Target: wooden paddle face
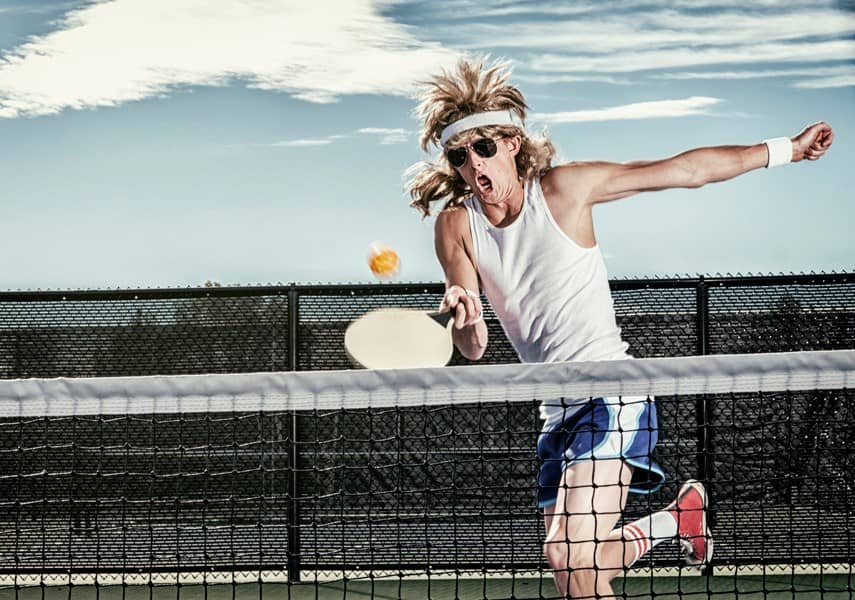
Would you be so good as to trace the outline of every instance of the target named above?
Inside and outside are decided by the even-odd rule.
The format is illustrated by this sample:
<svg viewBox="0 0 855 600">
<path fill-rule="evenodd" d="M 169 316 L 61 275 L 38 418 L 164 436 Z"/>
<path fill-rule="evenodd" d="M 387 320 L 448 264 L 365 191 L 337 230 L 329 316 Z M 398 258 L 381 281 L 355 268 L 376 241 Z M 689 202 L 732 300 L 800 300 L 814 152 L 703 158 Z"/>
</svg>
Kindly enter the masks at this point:
<svg viewBox="0 0 855 600">
<path fill-rule="evenodd" d="M 388 369 L 438 367 L 446 365 L 452 356 L 453 348 L 450 325 L 444 327 L 431 318 L 425 311 L 392 308 L 375 310 L 364 315 L 349 325 L 345 335 L 345 347 L 350 358 L 358 365 L 371 369 Z"/>
</svg>

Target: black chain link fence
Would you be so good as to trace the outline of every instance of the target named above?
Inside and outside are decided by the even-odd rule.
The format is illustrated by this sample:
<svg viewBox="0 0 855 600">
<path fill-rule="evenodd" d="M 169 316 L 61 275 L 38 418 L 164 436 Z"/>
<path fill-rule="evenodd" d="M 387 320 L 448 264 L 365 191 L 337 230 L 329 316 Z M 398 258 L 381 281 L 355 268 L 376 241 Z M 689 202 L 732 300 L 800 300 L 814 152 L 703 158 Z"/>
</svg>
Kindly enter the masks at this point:
<svg viewBox="0 0 855 600">
<path fill-rule="evenodd" d="M 287 568 L 294 578 L 302 571 L 415 567 L 532 569 L 540 566 L 541 519 L 533 501 L 537 461 L 533 451 L 539 426 L 535 403 L 525 401 L 478 406 L 276 414 L 109 416 L 86 418 L 0 420 L 0 524 L 15 535 L 0 541 L 0 571 L 139 570 Z M 435 309 L 444 287 L 431 285 L 220 287 L 179 290 L 0 292 L 0 378 L 103 376 L 339 369 L 352 368 L 343 349 L 344 328 L 355 318 L 372 309 L 388 306 Z M 849 391 L 819 391 L 815 393 L 659 398 L 660 444 L 655 452 L 670 480 L 654 498 L 633 496 L 626 512 L 631 519 L 670 501 L 682 479 L 697 477 L 708 483 L 713 499 L 711 515 L 717 532 L 716 564 L 790 564 L 806 562 L 851 563 L 855 481 L 855 415 Z M 635 357 L 855 348 L 855 274 L 613 281 L 612 286 L 618 323 Z M 485 308 L 491 343 L 481 364 L 517 362 L 490 307 Z M 674 565 L 676 549 L 662 544 L 650 555 L 648 565 Z M 455 353 L 452 365 L 469 362 Z"/>
<path fill-rule="evenodd" d="M 0 378 L 69 376 L 73 377 L 340 369 L 352 368 L 343 348 L 344 330 L 352 320 L 370 310 L 383 307 L 437 308 L 443 293 L 442 285 L 393 285 L 241 287 L 215 287 L 168 290 L 0 292 Z M 611 282 L 617 319 L 635 357 L 683 356 L 701 354 L 771 352 L 852 348 L 855 335 L 855 274 L 826 274 L 760 277 L 636 280 L 618 280 Z M 479 364 L 509 363 L 518 361 L 488 304 L 484 313 L 491 336 L 487 352 Z M 468 364 L 464 358 L 456 354 L 451 364 Z"/>
</svg>

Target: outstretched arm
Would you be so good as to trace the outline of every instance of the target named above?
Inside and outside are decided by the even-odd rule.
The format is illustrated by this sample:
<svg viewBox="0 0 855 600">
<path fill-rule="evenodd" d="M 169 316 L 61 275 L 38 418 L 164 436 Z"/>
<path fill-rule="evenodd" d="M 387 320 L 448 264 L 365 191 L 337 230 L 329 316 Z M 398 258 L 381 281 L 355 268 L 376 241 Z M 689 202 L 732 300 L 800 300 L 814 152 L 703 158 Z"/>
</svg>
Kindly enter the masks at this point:
<svg viewBox="0 0 855 600">
<path fill-rule="evenodd" d="M 697 188 L 709 183 L 727 180 L 752 170 L 768 166 L 770 155 L 767 144 L 761 143 L 749 146 L 724 146 L 700 148 L 688 151 L 666 159 L 646 162 L 634 162 L 622 164 L 605 162 L 573 163 L 557 169 L 557 180 L 576 187 L 580 185 L 584 186 L 588 202 L 593 204 L 623 198 L 640 192 L 679 188 Z M 817 160 L 822 157 L 831 145 L 834 137 L 831 127 L 822 121 L 809 126 L 791 139 L 791 163 L 803 160 Z"/>
</svg>

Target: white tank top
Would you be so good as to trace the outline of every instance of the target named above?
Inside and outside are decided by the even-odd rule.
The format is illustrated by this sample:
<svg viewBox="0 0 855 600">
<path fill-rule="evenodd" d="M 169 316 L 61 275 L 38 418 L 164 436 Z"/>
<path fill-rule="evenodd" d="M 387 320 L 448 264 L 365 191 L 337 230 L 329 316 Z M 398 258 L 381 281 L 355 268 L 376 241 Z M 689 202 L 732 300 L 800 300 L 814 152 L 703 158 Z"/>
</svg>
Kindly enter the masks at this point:
<svg viewBox="0 0 855 600">
<path fill-rule="evenodd" d="M 516 220 L 506 227 L 495 227 L 488 221 L 477 199 L 470 197 L 463 202 L 467 210 L 476 264 L 486 296 L 497 315 L 510 342 L 523 362 L 590 361 L 628 358 L 626 343 L 622 341 L 617 324 L 604 261 L 598 246 L 583 248 L 570 239 L 559 227 L 548 208 L 538 178 L 525 185 L 522 209 Z"/>
</svg>

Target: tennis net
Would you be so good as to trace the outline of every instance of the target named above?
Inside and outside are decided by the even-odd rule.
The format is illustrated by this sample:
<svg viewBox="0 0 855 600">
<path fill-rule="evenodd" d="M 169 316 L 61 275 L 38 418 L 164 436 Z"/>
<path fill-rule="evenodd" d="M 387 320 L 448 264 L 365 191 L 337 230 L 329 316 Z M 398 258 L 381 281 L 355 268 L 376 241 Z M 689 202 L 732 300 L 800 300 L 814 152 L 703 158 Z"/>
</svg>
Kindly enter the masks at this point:
<svg viewBox="0 0 855 600">
<path fill-rule="evenodd" d="M 14 380 L 0 381 L 0 598 L 67 597 L 88 587 L 98 595 L 142 584 L 152 593 L 167 585 L 169 597 L 222 584 L 253 597 L 490 597 L 557 597 L 550 568 L 543 558 L 544 524 L 537 502 L 539 402 L 555 398 L 571 404 L 593 398 L 656 398 L 660 439 L 653 454 L 668 478 L 653 495 L 631 495 L 622 520 L 627 523 L 669 504 L 683 480 L 698 479 L 706 485 L 715 546 L 713 561 L 701 570 L 681 568 L 679 544 L 660 543 L 614 581 L 617 593 L 626 597 L 682 597 L 696 593 L 714 597 L 852 597 L 855 523 L 855 350 L 526 365 L 493 365 L 437 369 Z"/>
</svg>

